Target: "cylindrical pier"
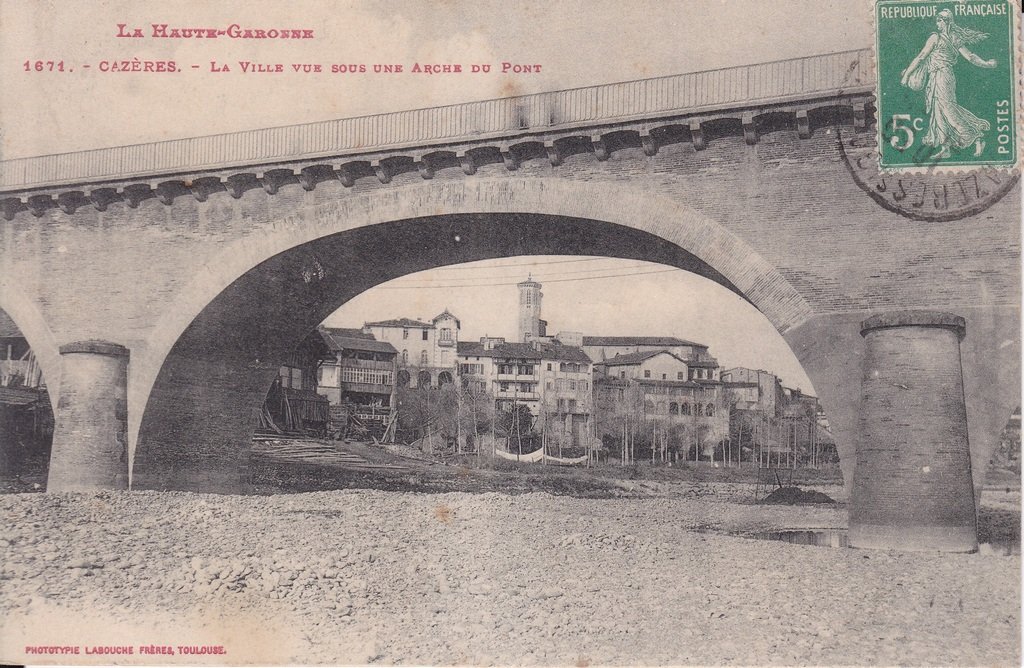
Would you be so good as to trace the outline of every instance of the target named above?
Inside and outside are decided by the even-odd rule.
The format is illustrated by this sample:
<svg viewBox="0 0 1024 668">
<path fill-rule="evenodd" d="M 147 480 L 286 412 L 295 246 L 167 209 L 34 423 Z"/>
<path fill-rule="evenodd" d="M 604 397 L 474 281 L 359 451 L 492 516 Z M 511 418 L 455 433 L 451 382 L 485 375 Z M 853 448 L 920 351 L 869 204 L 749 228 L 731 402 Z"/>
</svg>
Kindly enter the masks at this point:
<svg viewBox="0 0 1024 668">
<path fill-rule="evenodd" d="M 966 320 L 956 315 L 930 311 L 904 311 L 874 315 L 863 322 L 860 330 L 866 345 L 863 369 L 860 426 L 849 514 L 850 529 L 849 540 L 851 547 L 919 551 L 971 552 L 977 549 L 977 531 L 959 341 L 966 335 Z"/>
<path fill-rule="evenodd" d="M 127 369 L 130 351 L 122 345 L 90 339 L 61 346 L 62 376 L 58 405 L 55 412 L 55 427 L 47 487 L 48 492 L 128 489 L 127 394 Z"/>
</svg>

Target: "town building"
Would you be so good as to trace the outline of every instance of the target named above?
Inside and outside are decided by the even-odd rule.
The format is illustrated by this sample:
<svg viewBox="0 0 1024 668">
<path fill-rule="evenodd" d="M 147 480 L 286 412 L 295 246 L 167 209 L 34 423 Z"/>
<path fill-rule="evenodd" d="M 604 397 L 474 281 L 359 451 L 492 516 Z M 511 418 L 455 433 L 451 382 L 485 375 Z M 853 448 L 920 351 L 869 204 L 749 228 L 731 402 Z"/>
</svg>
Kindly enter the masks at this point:
<svg viewBox="0 0 1024 668">
<path fill-rule="evenodd" d="M 390 343 L 375 340 L 374 336 L 359 329 L 321 327 L 318 332 L 332 354 L 332 358 L 323 362 L 318 369 L 318 382 L 319 392 L 328 398 L 332 406 L 332 420 L 346 423 L 352 415 L 369 429 L 378 431 L 390 421 L 395 403 L 395 379 L 398 371 L 397 364 L 398 351 Z M 339 411 L 334 408 L 339 406 L 345 410 Z"/>
<path fill-rule="evenodd" d="M 364 332 L 372 335 L 376 341 L 389 343 L 398 352 L 395 384 L 401 387 L 431 387 L 453 382 L 456 374 L 458 340 L 461 323 L 458 318 L 446 309 L 429 322 L 405 318 L 366 323 L 363 328 Z"/>
<path fill-rule="evenodd" d="M 685 361 L 687 365 L 688 380 L 719 380 L 719 366 L 717 361 L 710 353 L 707 345 L 670 336 L 583 336 L 581 345 L 587 354 L 596 364 L 620 355 L 660 351 L 666 351 Z"/>
<path fill-rule="evenodd" d="M 776 375 L 764 370 L 758 370 L 742 367 L 735 367 L 721 371 L 720 378 L 727 388 L 731 391 L 735 408 L 739 410 L 754 411 L 764 415 L 774 417 L 778 415 L 780 406 L 783 400 L 783 390 L 780 380 Z"/>
<path fill-rule="evenodd" d="M 4 311 L 0 310 L 0 474 L 18 474 L 34 463 L 45 461 L 48 457 L 54 429 L 53 413 L 44 379 L 37 361 L 22 332 Z"/>
<path fill-rule="evenodd" d="M 617 437 L 620 421 L 630 429 L 652 429 L 652 435 L 660 427 L 662 444 L 669 450 L 686 453 L 692 448 L 702 455 L 711 451 L 729 435 L 729 414 L 721 381 L 705 378 L 694 381 L 688 362 L 672 352 L 663 349 L 639 351 L 623 354 L 595 363 L 595 405 L 607 414 L 601 422 L 602 436 Z"/>
<path fill-rule="evenodd" d="M 314 331 L 304 339 L 296 349 L 289 354 L 270 388 L 258 419 L 258 427 L 262 430 L 272 432 L 302 432 L 321 435 L 326 435 L 329 416 L 329 403 L 327 397 L 317 393 L 318 368 L 323 361 L 332 359 L 333 355 L 318 332 Z"/>
<path fill-rule="evenodd" d="M 489 393 L 494 397 L 496 409 L 513 413 L 521 406 L 526 407 L 533 419 L 533 430 L 548 435 L 571 447 L 583 446 L 587 441 L 587 427 L 592 411 L 592 363 L 580 348 L 539 340 L 528 343 L 508 343 L 502 338 L 484 337 L 478 342 L 460 342 L 458 347 L 459 373 L 464 387 Z"/>
</svg>

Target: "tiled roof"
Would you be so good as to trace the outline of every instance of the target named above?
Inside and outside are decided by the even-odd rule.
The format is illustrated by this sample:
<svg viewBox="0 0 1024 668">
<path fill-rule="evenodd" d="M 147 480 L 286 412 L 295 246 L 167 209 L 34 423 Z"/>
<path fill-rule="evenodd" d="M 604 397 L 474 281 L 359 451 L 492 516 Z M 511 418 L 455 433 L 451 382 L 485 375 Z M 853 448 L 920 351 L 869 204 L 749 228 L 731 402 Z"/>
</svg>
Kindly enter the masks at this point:
<svg viewBox="0 0 1024 668">
<path fill-rule="evenodd" d="M 455 320 L 457 328 L 461 328 L 461 323 L 459 319 L 446 308 L 443 312 L 434 317 L 431 322 L 435 323 L 439 320 L 445 317 L 448 317 Z"/>
<path fill-rule="evenodd" d="M 707 345 L 673 337 L 653 336 L 583 336 L 583 346 L 633 346 L 637 345 L 648 346 L 662 346 L 666 347 L 679 346 L 690 346 L 702 348 L 707 348 Z"/>
<path fill-rule="evenodd" d="M 345 349 L 397 354 L 397 350 L 389 343 L 377 341 L 373 337 L 368 338 L 349 336 L 345 334 L 348 330 L 337 328 L 320 328 L 320 334 L 324 341 L 331 350 L 335 352 Z"/>
<path fill-rule="evenodd" d="M 597 364 L 609 366 L 618 366 L 639 364 L 658 355 L 665 354 L 670 356 L 685 364 L 685 361 L 668 351 L 664 350 L 656 350 L 654 351 L 643 351 L 621 355 L 606 359 Z"/>
<path fill-rule="evenodd" d="M 329 330 L 333 336 L 334 335 L 372 340 L 376 340 L 373 334 L 364 331 L 360 328 L 321 327 L 320 330 Z"/>
<path fill-rule="evenodd" d="M 427 328 L 432 328 L 433 324 L 407 318 L 401 318 L 372 322 L 365 323 L 366 328 L 375 326 L 380 327 L 394 327 Z"/>
<path fill-rule="evenodd" d="M 551 343 L 541 343 L 538 350 L 532 344 L 524 343 L 510 343 L 498 344 L 489 350 L 480 342 L 458 342 L 457 351 L 460 356 L 470 356 L 515 359 L 546 360 L 569 361 L 590 364 L 591 360 L 581 348 L 574 347 Z"/>
</svg>

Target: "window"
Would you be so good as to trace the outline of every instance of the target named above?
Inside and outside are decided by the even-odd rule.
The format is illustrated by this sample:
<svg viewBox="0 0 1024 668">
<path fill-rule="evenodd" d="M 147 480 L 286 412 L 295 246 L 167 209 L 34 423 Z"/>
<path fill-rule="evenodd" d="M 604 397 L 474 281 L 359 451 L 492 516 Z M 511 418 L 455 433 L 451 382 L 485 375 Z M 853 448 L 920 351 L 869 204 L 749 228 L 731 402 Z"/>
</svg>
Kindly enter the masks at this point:
<svg viewBox="0 0 1024 668">
<path fill-rule="evenodd" d="M 425 350 L 421 351 L 421 356 L 420 361 L 421 365 L 427 365 L 429 361 L 428 354 L 429 353 Z"/>
<path fill-rule="evenodd" d="M 409 332 L 408 328 L 403 328 L 402 337 L 404 339 L 408 339 L 409 333 Z"/>
<path fill-rule="evenodd" d="M 679 371 L 678 373 L 677 371 L 677 380 L 681 381 L 685 380 L 684 373 L 683 371 Z"/>
<path fill-rule="evenodd" d="M 714 416 L 714 405 L 712 404 L 708 404 L 706 408 L 706 414 L 709 418 Z"/>
<path fill-rule="evenodd" d="M 428 330 L 424 329 L 423 331 L 422 329 L 422 340 L 426 342 L 429 338 L 429 334 Z"/>
<path fill-rule="evenodd" d="M 303 381 L 303 374 L 301 369 L 295 368 L 291 369 L 292 388 L 301 389 Z"/>
<path fill-rule="evenodd" d="M 624 379 L 626 378 L 626 374 L 625 370 L 621 370 L 620 373 L 620 378 Z"/>
<path fill-rule="evenodd" d="M 409 350 L 405 349 L 402 352 L 401 357 L 401 361 L 403 365 L 408 365 L 408 351 Z"/>
<path fill-rule="evenodd" d="M 410 383 L 410 374 L 405 370 L 399 370 L 397 377 L 397 384 L 401 387 L 407 387 Z"/>
<path fill-rule="evenodd" d="M 533 391 L 533 386 L 529 383 L 519 383 L 519 391 L 525 393 L 529 393 Z"/>
<path fill-rule="evenodd" d="M 577 384 L 575 380 L 570 380 L 569 383 L 569 389 L 575 391 L 577 388 Z"/>
<path fill-rule="evenodd" d="M 644 370 L 644 378 L 650 378 L 651 376 L 651 371 L 649 370 Z"/>
<path fill-rule="evenodd" d="M 662 380 L 666 380 L 667 378 L 667 374 L 663 373 L 662 376 Z"/>
<path fill-rule="evenodd" d="M 695 405 L 695 415 L 699 416 L 703 416 L 703 404 L 697 403 Z"/>
<path fill-rule="evenodd" d="M 547 363 L 547 371 L 552 371 L 552 363 Z"/>
<path fill-rule="evenodd" d="M 554 383 L 552 379 L 547 379 L 546 382 L 546 389 L 548 390 L 552 390 L 553 388 Z"/>
<path fill-rule="evenodd" d="M 689 403 L 685 402 L 681 404 L 681 414 L 684 415 L 689 415 L 691 414 L 690 405 Z"/>
<path fill-rule="evenodd" d="M 525 292 L 525 301 L 526 305 L 531 305 L 532 303 L 532 291 L 528 290 L 526 291 Z"/>
<path fill-rule="evenodd" d="M 451 341 L 451 328 L 442 328 L 440 337 L 441 341 Z"/>
<path fill-rule="evenodd" d="M 679 405 L 675 402 L 671 402 L 669 405 L 669 415 L 679 415 Z"/>
<path fill-rule="evenodd" d="M 579 389 L 582 391 L 588 391 L 589 387 L 588 386 L 588 382 L 586 381 L 579 381 Z"/>
<path fill-rule="evenodd" d="M 391 372 L 382 370 L 347 367 L 342 367 L 342 381 L 345 383 L 356 383 L 386 385 L 390 385 L 392 378 Z"/>
<path fill-rule="evenodd" d="M 502 382 L 499 384 L 501 392 L 507 392 L 509 389 L 509 383 L 507 382 Z"/>
<path fill-rule="evenodd" d="M 533 367 L 528 365 L 519 365 L 519 375 L 533 375 Z"/>
</svg>

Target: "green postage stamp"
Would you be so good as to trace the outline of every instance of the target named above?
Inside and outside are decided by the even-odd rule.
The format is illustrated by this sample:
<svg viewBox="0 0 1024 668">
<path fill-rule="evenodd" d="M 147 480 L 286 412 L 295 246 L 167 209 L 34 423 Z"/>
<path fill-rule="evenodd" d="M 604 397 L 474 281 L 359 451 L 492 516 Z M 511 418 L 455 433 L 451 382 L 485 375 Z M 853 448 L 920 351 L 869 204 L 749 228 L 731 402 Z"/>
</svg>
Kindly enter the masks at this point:
<svg viewBox="0 0 1024 668">
<path fill-rule="evenodd" d="M 890 171 L 912 171 L 938 168 L 1015 167 L 1018 155 L 1017 53 L 1018 41 L 1015 0 L 877 0 L 874 7 L 880 168 Z"/>
</svg>

